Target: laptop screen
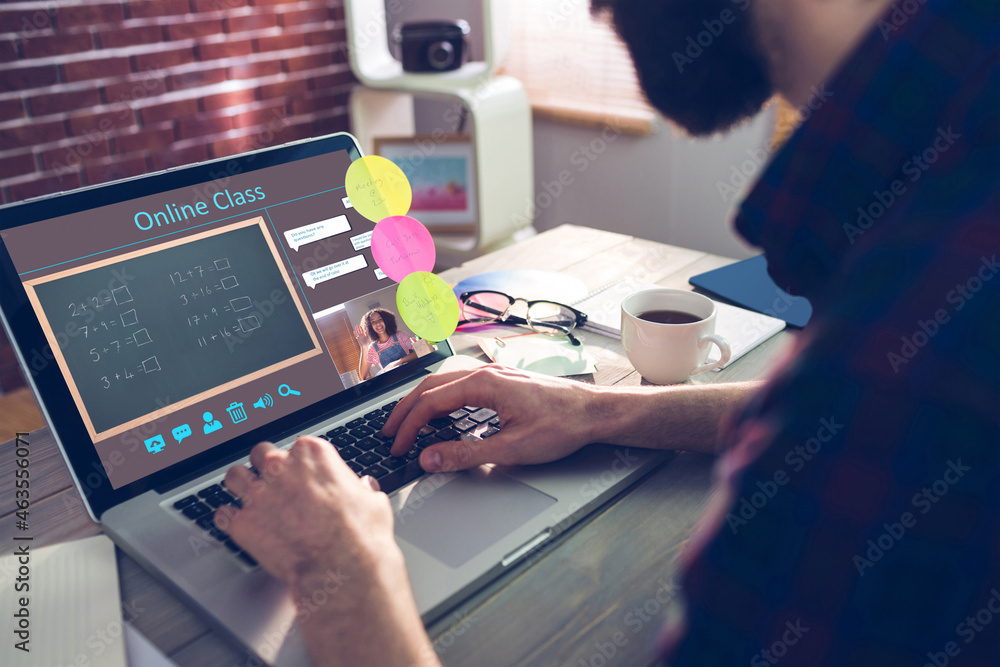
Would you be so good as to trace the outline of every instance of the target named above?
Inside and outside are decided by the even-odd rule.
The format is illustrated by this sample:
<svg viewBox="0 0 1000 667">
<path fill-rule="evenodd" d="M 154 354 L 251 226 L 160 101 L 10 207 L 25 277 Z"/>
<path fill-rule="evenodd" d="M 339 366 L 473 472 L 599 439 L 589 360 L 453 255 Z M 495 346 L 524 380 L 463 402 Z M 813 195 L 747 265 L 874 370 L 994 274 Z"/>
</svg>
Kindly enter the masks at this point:
<svg viewBox="0 0 1000 667">
<path fill-rule="evenodd" d="M 94 189 L 88 198 L 26 215 L 32 221 L 16 225 L 5 215 L 3 232 L 5 279 L 19 282 L 22 308 L 4 298 L 4 313 L 24 362 L 33 375 L 51 420 L 55 410 L 75 413 L 58 431 L 64 450 L 77 449 L 83 434 L 113 490 L 122 488 L 252 434 L 339 394 L 364 395 L 359 386 L 382 373 L 403 377 L 425 365 L 418 362 L 437 350 L 408 331 L 395 307 L 395 285 L 374 263 L 369 245 L 373 224 L 355 211 L 344 188 L 345 172 L 358 153 L 351 139 L 342 135 L 194 167 Z M 19 328 L 13 319 L 32 317 L 37 328 Z"/>
</svg>

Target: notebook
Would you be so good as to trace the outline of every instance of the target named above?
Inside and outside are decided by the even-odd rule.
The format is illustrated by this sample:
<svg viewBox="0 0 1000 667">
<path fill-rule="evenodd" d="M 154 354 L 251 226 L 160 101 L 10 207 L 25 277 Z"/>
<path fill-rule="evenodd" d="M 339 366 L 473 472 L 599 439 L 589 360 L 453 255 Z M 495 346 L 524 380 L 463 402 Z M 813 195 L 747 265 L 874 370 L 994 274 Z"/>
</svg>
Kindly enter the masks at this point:
<svg viewBox="0 0 1000 667">
<path fill-rule="evenodd" d="M 416 358 L 363 382 L 354 382 L 365 342 L 355 336 L 357 324 L 371 308 L 384 308 L 400 332 L 409 333 L 396 307 L 395 284 L 378 269 L 369 247 L 373 225 L 352 207 L 351 197 L 371 196 L 368 190 L 345 191 L 345 171 L 362 153 L 351 135 L 335 134 L 0 208 L 0 315 L 89 514 L 120 547 L 221 633 L 262 663 L 299 666 L 309 662 L 289 591 L 258 566 L 252 554 L 212 524 L 214 508 L 238 501 L 219 484 L 230 465 L 247 465 L 247 453 L 262 439 L 287 448 L 303 433 L 325 438 L 355 472 L 373 474 L 388 491 L 396 517 L 396 539 L 404 555 L 417 606 L 426 623 L 435 620 L 669 458 L 665 452 L 633 452 L 629 469 L 612 466 L 620 452 L 597 444 L 544 471 L 520 468 L 425 476 L 415 456 L 435 438 L 477 440 L 496 431 L 495 414 L 471 405 L 431 424 L 416 448 L 403 457 L 388 457 L 379 427 L 394 404 L 430 373 L 459 362 L 448 340 L 421 346 Z M 587 492 L 589 478 L 617 470 L 598 496 Z"/>
<path fill-rule="evenodd" d="M 691 277 L 689 281 L 691 285 L 739 305 L 769 316 L 779 318 L 796 327 L 805 327 L 812 315 L 812 306 L 806 298 L 792 296 L 777 286 L 767 272 L 767 262 L 764 254 Z"/>
</svg>

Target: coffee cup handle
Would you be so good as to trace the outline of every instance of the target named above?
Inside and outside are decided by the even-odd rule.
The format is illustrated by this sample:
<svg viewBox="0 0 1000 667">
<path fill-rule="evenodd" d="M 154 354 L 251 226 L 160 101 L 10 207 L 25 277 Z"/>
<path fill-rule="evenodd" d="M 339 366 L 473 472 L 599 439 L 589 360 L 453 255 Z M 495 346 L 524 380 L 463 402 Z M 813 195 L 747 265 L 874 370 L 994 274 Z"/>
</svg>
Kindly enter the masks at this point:
<svg viewBox="0 0 1000 667">
<path fill-rule="evenodd" d="M 707 344 L 714 343 L 719 347 L 721 354 L 721 358 L 717 361 L 700 365 L 693 371 L 692 375 L 722 367 L 730 360 L 731 354 L 731 350 L 727 341 L 720 336 L 713 334 L 704 336 L 699 341 L 699 347 L 705 347 Z"/>
</svg>

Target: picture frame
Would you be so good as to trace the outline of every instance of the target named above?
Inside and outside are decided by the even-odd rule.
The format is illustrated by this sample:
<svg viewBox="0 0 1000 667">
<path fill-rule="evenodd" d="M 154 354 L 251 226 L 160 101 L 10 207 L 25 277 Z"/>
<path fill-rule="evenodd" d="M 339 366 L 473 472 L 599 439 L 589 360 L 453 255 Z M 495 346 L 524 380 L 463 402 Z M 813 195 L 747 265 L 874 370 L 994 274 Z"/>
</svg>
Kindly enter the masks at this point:
<svg viewBox="0 0 1000 667">
<path fill-rule="evenodd" d="M 434 134 L 403 137 L 376 137 L 373 142 L 374 154 L 387 158 L 399 166 L 409 179 L 414 194 L 409 215 L 420 221 L 432 232 L 459 233 L 474 233 L 478 226 L 478 203 L 474 148 L 471 137 L 466 134 Z"/>
</svg>

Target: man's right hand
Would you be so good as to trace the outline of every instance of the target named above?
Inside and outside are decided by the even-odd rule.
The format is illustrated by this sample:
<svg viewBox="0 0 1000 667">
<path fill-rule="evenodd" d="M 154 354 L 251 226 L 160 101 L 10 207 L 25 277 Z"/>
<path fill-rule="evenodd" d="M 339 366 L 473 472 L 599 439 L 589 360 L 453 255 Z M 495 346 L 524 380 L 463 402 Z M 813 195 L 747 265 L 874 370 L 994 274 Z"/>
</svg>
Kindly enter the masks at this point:
<svg viewBox="0 0 1000 667">
<path fill-rule="evenodd" d="M 606 425 L 602 411 L 593 409 L 601 390 L 595 386 L 494 365 L 490 365 L 471 371 L 458 371 L 430 376 L 398 403 L 383 428 L 384 435 L 396 437 L 391 454 L 401 456 L 413 446 L 417 433 L 430 419 L 446 415 L 466 405 L 491 408 L 498 413 L 502 431 L 485 440 L 441 442 L 428 447 L 420 456 L 421 466 L 428 472 L 454 471 L 474 467 L 483 463 L 514 464 L 537 464 L 559 459 L 600 438 L 599 428 Z"/>
</svg>

